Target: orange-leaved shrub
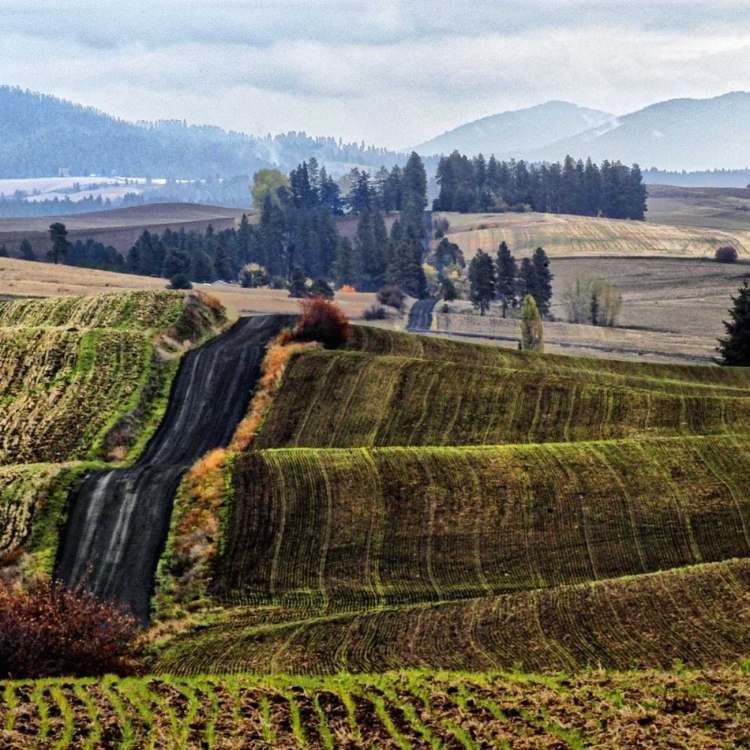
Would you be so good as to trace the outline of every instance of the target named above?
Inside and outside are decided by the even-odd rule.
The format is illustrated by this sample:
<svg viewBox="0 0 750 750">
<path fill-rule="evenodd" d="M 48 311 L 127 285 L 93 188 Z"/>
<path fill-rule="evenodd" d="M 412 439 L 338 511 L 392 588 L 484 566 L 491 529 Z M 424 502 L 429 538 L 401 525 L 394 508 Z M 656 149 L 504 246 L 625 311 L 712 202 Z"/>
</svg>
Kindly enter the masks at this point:
<svg viewBox="0 0 750 750">
<path fill-rule="evenodd" d="M 336 303 L 319 296 L 300 301 L 301 315 L 294 329 L 294 337 L 296 341 L 316 341 L 322 343 L 325 348 L 334 349 L 346 343 L 351 338 L 352 333 L 348 318 Z"/>
<path fill-rule="evenodd" d="M 347 284 L 345 284 L 341 286 L 341 287 L 338 291 L 341 293 L 356 293 L 357 291 L 355 287 L 351 285 Z"/>
<path fill-rule="evenodd" d="M 137 622 L 124 607 L 100 599 L 85 589 L 85 582 L 69 590 L 61 581 L 35 580 L 26 589 L 0 581 L 0 679 L 15 679 L 68 676 L 95 676 L 109 673 L 126 674 L 133 671 L 137 629 Z"/>
</svg>

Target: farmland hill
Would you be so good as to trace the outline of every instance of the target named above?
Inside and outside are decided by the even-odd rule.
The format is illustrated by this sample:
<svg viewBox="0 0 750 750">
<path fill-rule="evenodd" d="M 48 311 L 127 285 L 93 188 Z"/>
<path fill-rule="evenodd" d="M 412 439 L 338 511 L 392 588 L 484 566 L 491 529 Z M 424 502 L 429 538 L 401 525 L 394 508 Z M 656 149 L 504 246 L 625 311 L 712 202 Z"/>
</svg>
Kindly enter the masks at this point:
<svg viewBox="0 0 750 750">
<path fill-rule="evenodd" d="M 216 232 L 236 227 L 244 211 L 239 209 L 184 203 L 153 203 L 140 206 L 123 208 L 72 215 L 0 219 L 0 243 L 16 253 L 21 242 L 27 238 L 38 258 L 45 258 L 50 247 L 49 226 L 54 222 L 64 223 L 69 233 L 67 238 L 74 243 L 79 240 L 84 243 L 89 239 L 111 246 L 125 255 L 145 230 L 162 235 L 166 229 L 192 231 L 204 233 L 210 224 Z"/>
<path fill-rule="evenodd" d="M 475 255 L 477 250 L 494 251 L 503 240 L 519 255 L 530 254 L 540 245 L 549 256 L 635 256 L 712 257 L 716 249 L 724 245 L 733 245 L 744 258 L 750 258 L 750 222 L 739 219 L 740 224 L 730 228 L 709 228 L 702 226 L 690 226 L 675 222 L 669 224 L 541 213 L 485 214 L 460 214 L 445 212 L 451 226 L 447 234 L 451 241 L 457 243 L 468 260 Z"/>
<path fill-rule="evenodd" d="M 180 494 L 156 599 L 166 613 L 205 598 L 226 608 L 224 616 L 172 640 L 159 659 L 160 668 L 178 674 L 245 671 L 306 673 L 388 670 L 400 666 L 452 669 L 567 669 L 595 663 L 614 668 L 668 666 L 676 659 L 701 667 L 731 663 L 747 653 L 747 624 L 743 609 L 748 590 L 748 507 L 742 488 L 750 477 L 750 444 L 747 439 L 750 374 L 742 370 L 641 364 L 526 354 L 372 329 L 358 329 L 348 351 L 309 351 L 293 356 L 250 451 L 215 465 L 211 486 L 233 485 L 228 520 L 211 576 L 197 588 L 195 575 L 179 558 L 181 521 L 201 499 L 207 468 L 187 480 Z M 693 627 L 706 634 L 690 654 L 681 647 Z M 541 635 L 521 628 L 521 622 L 543 622 Z M 645 638 L 654 617 L 665 627 Z M 612 632 L 612 610 L 622 631 Z M 698 613 L 690 602 L 701 599 Z"/>
<path fill-rule="evenodd" d="M 125 292 L 120 294 L 8 303 L 0 303 L 0 382 L 3 405 L 0 435 L 0 558 L 7 562 L 6 573 L 52 572 L 61 518 L 67 513 L 67 492 L 78 483 L 84 474 L 109 462 L 127 463 L 135 459 L 160 423 L 182 350 L 214 333 L 226 324 L 225 313 L 204 295 L 166 292 Z"/>
<path fill-rule="evenodd" d="M 209 126 L 189 126 L 182 122 L 131 123 L 61 99 L 4 85 L 0 90 L 0 178 L 52 176 L 62 168 L 71 174 L 86 175 L 92 174 L 185 179 L 212 179 L 218 176 L 252 175 L 261 168 L 277 167 L 286 173 L 313 155 L 336 173 L 348 171 L 349 165 L 357 164 L 378 167 L 382 164 L 393 165 L 401 156 L 383 149 L 354 144 L 346 144 L 335 138 L 313 138 L 301 132 L 258 138 Z"/>
<path fill-rule="evenodd" d="M 616 158 L 625 163 L 638 163 L 645 167 L 655 166 L 664 170 L 746 169 L 750 165 L 750 145 L 746 136 L 750 123 L 750 92 L 734 92 L 709 99 L 676 99 L 654 104 L 643 109 L 620 117 L 609 127 L 605 129 L 595 127 L 543 147 L 526 151 L 523 156 L 532 160 L 559 160 L 570 154 L 577 158 L 591 157 L 595 161 Z"/>
<path fill-rule="evenodd" d="M 427 155 L 438 154 L 448 154 L 455 150 L 472 157 L 482 152 L 486 156 L 493 154 L 497 156 L 520 153 L 540 148 L 549 144 L 594 128 L 606 128 L 617 120 L 613 114 L 585 108 L 564 101 L 551 101 L 528 108 L 492 115 L 461 126 L 414 147 L 417 152 Z"/>
<path fill-rule="evenodd" d="M 158 292 L 0 304 L 0 383 L 9 411 L 0 476 L 0 537 L 3 574 L 21 578 L 33 571 L 69 575 L 70 562 L 122 580 L 160 553 L 154 581 L 132 576 L 151 613 L 149 675 L 142 678 L 8 682 L 0 689 L 0 727 L 21 748 L 44 739 L 86 738 L 91 746 L 173 741 L 174 747 L 217 746 L 227 737 L 292 747 L 378 746 L 552 746 L 583 747 L 606 739 L 605 725 L 629 746 L 654 746 L 687 730 L 710 746 L 745 741 L 747 682 L 740 676 L 750 654 L 750 497 L 750 369 L 651 364 L 525 353 L 357 325 L 347 346 L 332 350 L 268 337 L 291 321 L 280 316 L 249 318 L 229 329 L 226 311 L 208 296 Z M 160 518 L 149 554 L 137 543 L 120 546 L 120 529 L 135 539 L 150 524 L 147 500 L 156 498 Z M 197 396 L 225 425 L 219 440 L 198 416 Z M 142 486 L 122 496 L 106 490 L 119 477 Z M 133 602 L 122 586 L 100 590 Z M 252 373 L 232 356 L 244 349 Z M 258 328 L 265 336 L 244 341 L 244 332 Z M 233 353 L 217 370 L 215 352 Z M 256 381 L 260 348 L 269 347 Z"/>
</svg>

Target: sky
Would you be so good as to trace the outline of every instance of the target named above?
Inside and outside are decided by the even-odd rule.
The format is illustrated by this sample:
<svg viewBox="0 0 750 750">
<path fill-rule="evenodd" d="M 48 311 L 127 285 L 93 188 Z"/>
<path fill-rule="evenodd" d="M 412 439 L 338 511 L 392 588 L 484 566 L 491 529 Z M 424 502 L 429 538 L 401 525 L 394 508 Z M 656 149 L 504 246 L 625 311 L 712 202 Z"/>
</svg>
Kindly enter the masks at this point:
<svg viewBox="0 0 750 750">
<path fill-rule="evenodd" d="M 709 97 L 736 90 L 750 91 L 750 0 L 558 0 L 510 2 L 503 0 L 218 0 L 32 0 L 0 0 L 0 82 L 60 96 L 130 120 L 176 119 L 259 135 L 293 130 L 398 148 L 414 145 L 470 120 L 556 98 L 621 115 L 661 100 L 679 97 Z"/>
</svg>

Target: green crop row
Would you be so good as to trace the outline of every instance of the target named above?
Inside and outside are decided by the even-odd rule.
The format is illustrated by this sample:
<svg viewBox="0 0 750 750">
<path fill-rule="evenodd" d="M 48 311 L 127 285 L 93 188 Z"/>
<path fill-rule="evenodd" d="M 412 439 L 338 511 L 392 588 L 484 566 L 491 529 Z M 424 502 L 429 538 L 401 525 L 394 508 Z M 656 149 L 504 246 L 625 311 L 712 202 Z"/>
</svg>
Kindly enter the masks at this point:
<svg viewBox="0 0 750 750">
<path fill-rule="evenodd" d="M 7 747 L 46 750 L 50 748 L 222 748 L 380 748 L 566 748 L 611 747 L 611 737 L 617 737 L 618 747 L 742 747 L 750 717 L 750 692 L 746 675 L 737 669 L 668 675 L 656 672 L 611 673 L 599 672 L 572 677 L 511 674 L 481 674 L 402 672 L 383 675 L 310 678 L 235 676 L 187 678 L 156 677 L 92 680 L 57 680 L 0 683 L 0 743 Z"/>
<path fill-rule="evenodd" d="M 248 672 L 296 674 L 334 674 L 342 671 L 375 672 L 406 668 L 452 669 L 479 671 L 516 668 L 533 671 L 568 670 L 605 667 L 610 669 L 671 668 L 677 663 L 700 667 L 738 663 L 750 654 L 750 559 L 686 567 L 663 572 L 529 592 L 440 603 L 377 608 L 337 614 L 311 611 L 292 619 L 267 622 L 268 613 L 250 608 L 231 610 L 209 624 L 178 637 L 165 649 L 156 666 L 163 671 L 180 674 Z"/>
<path fill-rule="evenodd" d="M 70 463 L 66 464 L 32 464 L 0 466 L 0 571 L 13 572 L 20 574 L 36 572 L 51 575 L 58 544 L 59 536 L 66 517 L 68 496 L 71 491 L 82 479 L 85 474 L 102 465 L 93 463 Z"/>
<path fill-rule="evenodd" d="M 85 459 L 103 433 L 128 410 L 133 408 L 143 384 L 144 375 L 150 369 L 153 348 L 145 333 L 138 331 L 95 329 L 79 332 L 69 332 L 51 329 L 0 329 L 0 351 L 3 410 L 0 414 L 0 464 L 71 461 Z"/>
<path fill-rule="evenodd" d="M 634 362 L 517 351 L 513 349 L 454 341 L 438 337 L 408 334 L 370 326 L 355 326 L 353 337 L 348 345 L 350 349 L 377 355 L 388 355 L 444 362 L 453 362 L 547 373 L 568 374 L 578 373 L 589 377 L 618 376 L 628 384 L 634 379 L 642 379 L 738 388 L 746 390 L 750 388 L 750 373 L 747 368 L 733 368 Z"/>
<path fill-rule="evenodd" d="M 185 303 L 185 293 L 164 291 L 160 292 L 127 291 L 118 293 L 87 296 L 76 296 L 8 302 L 0 302 L 0 327 L 32 327 L 45 326 L 49 327 L 66 326 L 80 328 L 116 328 L 120 329 L 159 330 L 174 324 L 181 316 Z"/>
<path fill-rule="evenodd" d="M 473 597 L 638 574 L 703 562 L 750 556 L 750 440 L 730 437 L 471 448 L 398 448 L 335 450 L 289 449 L 247 453 L 234 464 L 234 495 L 213 585 L 214 595 L 226 603 L 237 603 L 356 607 Z"/>
<path fill-rule="evenodd" d="M 736 391 L 734 397 L 713 395 L 682 382 L 668 392 L 647 388 L 643 380 L 637 388 L 593 383 L 582 373 L 563 375 L 396 357 L 372 356 L 343 352 L 309 351 L 296 356 L 289 364 L 280 389 L 253 446 L 257 448 L 294 447 L 338 447 L 420 445 L 470 445 L 594 440 L 643 436 L 739 433 L 750 431 L 750 391 Z"/>
</svg>

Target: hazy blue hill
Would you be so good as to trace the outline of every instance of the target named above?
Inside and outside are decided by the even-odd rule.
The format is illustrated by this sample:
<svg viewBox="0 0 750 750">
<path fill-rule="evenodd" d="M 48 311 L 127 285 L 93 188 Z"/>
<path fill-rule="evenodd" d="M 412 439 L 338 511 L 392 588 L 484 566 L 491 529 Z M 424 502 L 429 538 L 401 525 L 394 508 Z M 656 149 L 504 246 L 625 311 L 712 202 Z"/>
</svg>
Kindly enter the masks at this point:
<svg viewBox="0 0 750 750">
<path fill-rule="evenodd" d="M 521 155 L 534 160 L 557 160 L 569 153 L 576 157 L 591 157 L 596 160 L 617 159 L 627 163 L 637 162 L 644 167 L 655 166 L 663 170 L 743 169 L 750 166 L 750 93 L 735 92 L 709 99 L 675 99 L 655 104 L 617 119 L 615 126 L 605 132 L 593 128 L 574 136 L 562 139 L 545 147 L 529 151 Z"/>
<path fill-rule="evenodd" d="M 529 108 L 492 115 L 463 125 L 415 147 L 418 152 L 425 155 L 448 154 L 455 150 L 470 155 L 482 153 L 486 156 L 494 154 L 498 157 L 516 156 L 521 152 L 540 148 L 551 143 L 596 127 L 606 126 L 615 120 L 615 116 L 601 111 L 588 109 L 564 101 L 551 101 Z"/>
<path fill-rule="evenodd" d="M 290 133 L 273 137 L 257 138 L 208 126 L 188 126 L 178 121 L 151 123 L 132 123 L 117 119 L 99 111 L 49 96 L 6 86 L 0 88 L 0 178 L 51 176 L 61 168 L 68 169 L 71 174 L 108 174 L 196 179 L 245 174 L 250 175 L 262 167 L 275 166 L 287 171 L 312 156 L 340 173 L 355 164 L 377 167 L 405 160 L 401 155 L 383 149 L 356 144 L 347 144 L 333 138 L 312 138 L 303 133 Z"/>
</svg>

